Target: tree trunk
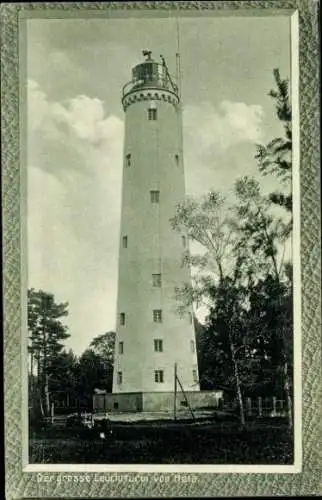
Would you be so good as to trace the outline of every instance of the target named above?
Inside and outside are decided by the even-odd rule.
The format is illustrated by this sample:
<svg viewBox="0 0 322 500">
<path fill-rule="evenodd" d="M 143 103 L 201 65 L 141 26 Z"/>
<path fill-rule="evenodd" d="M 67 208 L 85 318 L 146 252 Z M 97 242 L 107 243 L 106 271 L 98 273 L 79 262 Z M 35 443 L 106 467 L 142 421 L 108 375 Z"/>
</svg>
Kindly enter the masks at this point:
<svg viewBox="0 0 322 500">
<path fill-rule="evenodd" d="M 31 395 L 31 397 L 33 396 L 34 388 L 34 372 L 33 374 L 34 366 L 34 354 L 32 350 L 31 349 L 30 356 L 30 384 L 29 388 L 30 392 L 29 398 Z"/>
<path fill-rule="evenodd" d="M 44 410 L 43 406 L 41 393 L 40 395 L 39 393 L 39 400 L 40 410 L 42 418 L 46 417 L 45 416 Z"/>
<path fill-rule="evenodd" d="M 38 371 L 39 375 L 38 376 L 38 384 L 39 396 L 41 400 L 41 404 L 43 416 L 47 417 L 50 416 L 50 407 L 48 407 L 47 402 L 47 385 L 45 367 L 44 357 L 41 358 L 40 354 L 39 352 Z"/>
<path fill-rule="evenodd" d="M 39 399 L 39 406 L 41 415 L 44 419 L 45 414 L 44 413 L 44 411 L 42 399 L 42 385 L 41 381 L 42 381 L 41 369 L 40 364 L 41 364 L 40 359 L 40 351 L 38 350 L 36 354 L 36 360 L 37 380 L 37 390 L 36 388 L 37 394 L 37 399 Z"/>
<path fill-rule="evenodd" d="M 239 406 L 240 412 L 240 419 L 241 425 L 244 429 L 245 425 L 245 415 L 244 406 L 242 398 L 241 387 L 238 369 L 237 361 L 235 355 L 235 350 L 234 346 L 230 341 L 230 346 L 232 357 L 233 366 L 236 385 L 236 389 Z"/>
<path fill-rule="evenodd" d="M 292 430 L 293 426 L 293 415 L 292 400 L 290 392 L 290 388 L 288 372 L 288 364 L 286 360 L 284 363 L 284 389 L 286 398 L 287 408 L 288 418 L 288 422 L 289 430 Z"/>
<path fill-rule="evenodd" d="M 42 373 L 43 391 L 43 395 L 44 399 L 46 416 L 49 417 L 50 415 L 50 409 L 49 386 L 48 366 L 47 361 L 48 363 L 47 356 L 48 356 L 47 349 L 47 334 L 45 326 L 44 327 L 45 318 L 43 318 L 43 326 L 42 330 L 43 344 L 42 348 L 43 350 L 43 360 Z"/>
<path fill-rule="evenodd" d="M 49 416 L 50 414 L 51 409 L 50 405 L 49 388 L 49 377 L 47 373 L 45 373 L 45 377 L 44 392 L 45 402 L 46 416 Z"/>
<path fill-rule="evenodd" d="M 36 353 L 36 367 L 37 383 L 38 388 L 39 390 L 40 376 L 40 353 L 38 350 Z"/>
</svg>

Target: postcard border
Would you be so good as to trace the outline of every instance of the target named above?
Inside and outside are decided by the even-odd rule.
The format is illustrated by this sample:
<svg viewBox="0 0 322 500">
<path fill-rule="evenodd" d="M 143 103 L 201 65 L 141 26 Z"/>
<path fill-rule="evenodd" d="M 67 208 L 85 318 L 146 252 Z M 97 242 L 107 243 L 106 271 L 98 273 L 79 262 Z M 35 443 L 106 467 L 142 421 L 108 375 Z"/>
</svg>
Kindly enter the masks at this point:
<svg viewBox="0 0 322 500">
<path fill-rule="evenodd" d="M 22 497 L 92 497 L 115 496 L 121 497 L 176 496 L 226 496 L 245 495 L 252 496 L 272 494 L 285 495 L 315 494 L 319 492 L 321 455 L 319 451 L 319 430 L 321 399 L 321 340 L 320 331 L 321 309 L 320 295 L 321 285 L 319 149 L 319 131 L 318 108 L 319 99 L 318 34 L 317 2 L 308 0 L 281 0 L 277 3 L 273 1 L 170 2 L 50 3 L 1 4 L 2 55 L 1 60 L 2 147 L 4 279 L 4 295 L 5 419 L 6 475 L 7 499 Z M 112 483 L 105 482 L 82 482 L 58 483 L 56 473 L 50 474 L 55 480 L 45 483 L 37 480 L 37 474 L 22 471 L 23 416 L 21 410 L 25 384 L 21 360 L 21 325 L 25 311 L 21 297 L 21 285 L 25 268 L 22 264 L 21 242 L 23 238 L 21 220 L 24 196 L 20 168 L 20 146 L 19 97 L 23 91 L 19 83 L 19 56 L 18 17 L 54 17 L 58 11 L 61 17 L 88 15 L 90 10 L 95 17 L 99 14 L 113 15 L 120 10 L 140 15 L 145 11 L 167 15 L 171 9 L 179 9 L 180 14 L 199 15 L 223 14 L 228 15 L 268 15 L 298 12 L 300 36 L 299 50 L 300 66 L 300 100 L 298 104 L 300 109 L 301 207 L 302 315 L 303 342 L 302 351 L 303 396 L 302 400 L 303 422 L 303 472 L 295 474 L 226 474 L 199 473 L 197 482 L 164 482 L 140 481 L 146 474 L 127 473 L 129 480 Z"/>
</svg>

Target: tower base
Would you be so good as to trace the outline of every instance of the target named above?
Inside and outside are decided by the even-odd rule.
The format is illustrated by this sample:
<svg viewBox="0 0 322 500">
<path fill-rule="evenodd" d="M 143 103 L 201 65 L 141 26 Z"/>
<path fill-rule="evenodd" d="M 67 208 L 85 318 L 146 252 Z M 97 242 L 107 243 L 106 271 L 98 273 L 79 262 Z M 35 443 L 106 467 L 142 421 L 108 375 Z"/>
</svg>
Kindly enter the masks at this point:
<svg viewBox="0 0 322 500">
<path fill-rule="evenodd" d="M 158 412 L 162 411 L 169 412 L 173 412 L 174 406 L 174 392 L 138 392 L 134 393 L 122 393 L 94 394 L 93 399 L 93 410 L 97 412 L 103 411 L 114 412 Z M 177 410 L 183 410 L 190 406 L 193 410 L 202 409 L 210 409 L 219 408 L 223 401 L 223 391 L 219 390 L 213 390 L 209 391 L 190 391 L 185 392 L 186 398 L 182 392 L 177 392 L 176 403 Z"/>
</svg>

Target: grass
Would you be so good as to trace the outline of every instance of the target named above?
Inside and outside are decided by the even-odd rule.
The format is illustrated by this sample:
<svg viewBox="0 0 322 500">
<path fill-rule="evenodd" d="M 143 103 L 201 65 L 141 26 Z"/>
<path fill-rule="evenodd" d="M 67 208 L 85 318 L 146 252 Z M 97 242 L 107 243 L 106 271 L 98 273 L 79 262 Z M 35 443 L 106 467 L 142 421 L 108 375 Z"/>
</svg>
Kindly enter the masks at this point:
<svg viewBox="0 0 322 500">
<path fill-rule="evenodd" d="M 291 436 L 284 425 L 275 426 L 255 423 L 250 425 L 247 430 L 240 430 L 236 424 L 230 423 L 224 425 L 212 422 L 193 425 L 179 423 L 119 424 L 113 425 L 113 436 L 105 440 L 99 439 L 97 435 L 90 431 L 78 433 L 72 430 L 49 429 L 31 435 L 29 445 L 30 463 L 71 463 L 116 464 L 120 463 L 175 464 L 293 464 L 293 445 Z"/>
</svg>

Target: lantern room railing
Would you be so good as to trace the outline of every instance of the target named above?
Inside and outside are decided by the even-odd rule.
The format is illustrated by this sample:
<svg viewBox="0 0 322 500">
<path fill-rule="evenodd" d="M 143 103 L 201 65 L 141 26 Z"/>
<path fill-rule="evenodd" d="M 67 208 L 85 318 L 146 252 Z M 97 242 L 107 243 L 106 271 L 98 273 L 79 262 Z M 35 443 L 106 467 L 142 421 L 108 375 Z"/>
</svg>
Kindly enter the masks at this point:
<svg viewBox="0 0 322 500">
<path fill-rule="evenodd" d="M 122 89 L 122 97 L 133 91 L 150 87 L 155 88 L 159 88 L 167 90 L 172 92 L 176 94 L 178 93 L 178 89 L 177 85 L 172 82 L 168 77 L 162 78 L 159 74 L 158 78 L 154 78 L 148 77 L 144 79 L 133 80 L 125 84 Z"/>
</svg>

